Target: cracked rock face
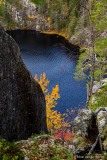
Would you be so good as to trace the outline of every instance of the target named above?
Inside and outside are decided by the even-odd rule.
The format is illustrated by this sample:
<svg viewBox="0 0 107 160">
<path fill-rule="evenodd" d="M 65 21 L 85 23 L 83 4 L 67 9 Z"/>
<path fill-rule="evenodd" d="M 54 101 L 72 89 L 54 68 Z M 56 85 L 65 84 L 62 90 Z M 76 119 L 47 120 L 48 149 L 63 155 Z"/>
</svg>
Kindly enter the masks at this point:
<svg viewBox="0 0 107 160">
<path fill-rule="evenodd" d="M 95 137 L 97 136 L 98 132 L 98 130 L 96 124 L 96 119 L 95 115 L 93 111 L 89 109 L 81 109 L 78 114 L 76 118 L 75 118 L 73 123 L 74 127 L 74 131 L 77 136 L 82 136 L 87 138 L 91 138 L 92 135 L 96 135 Z"/>
<path fill-rule="evenodd" d="M 96 124 L 96 116 L 94 112 L 90 109 L 81 109 L 81 111 L 80 109 L 76 118 L 75 118 L 73 123 L 75 136 L 74 135 L 73 142 L 73 143 L 76 148 L 76 152 L 78 156 L 84 155 L 89 152 L 89 151 L 91 147 L 94 143 L 95 142 L 98 135 L 98 126 Z"/>
<path fill-rule="evenodd" d="M 35 133 L 39 133 L 42 131 L 46 132 L 47 131 L 46 120 L 46 110 L 45 99 L 41 89 L 38 83 L 34 81 L 30 74 L 26 68 L 21 58 L 19 49 L 15 41 L 7 34 L 5 32 L 1 26 L 0 29 L 0 137 L 10 140 L 15 140 L 26 139 L 30 136 Z"/>
<path fill-rule="evenodd" d="M 99 132 L 101 135 L 103 131 L 107 125 L 107 107 L 102 107 L 104 108 L 98 108 L 95 113 L 96 113 L 97 120 L 98 130 L 99 128 Z"/>
</svg>

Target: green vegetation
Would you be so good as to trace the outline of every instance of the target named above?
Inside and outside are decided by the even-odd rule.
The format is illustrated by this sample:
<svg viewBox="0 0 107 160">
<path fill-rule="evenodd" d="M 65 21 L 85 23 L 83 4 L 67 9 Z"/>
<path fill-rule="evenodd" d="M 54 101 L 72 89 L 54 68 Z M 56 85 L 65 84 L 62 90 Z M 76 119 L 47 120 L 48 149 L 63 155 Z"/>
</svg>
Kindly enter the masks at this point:
<svg viewBox="0 0 107 160">
<path fill-rule="evenodd" d="M 46 0 L 31 0 L 32 2 L 38 5 L 42 5 L 46 3 Z"/>
<path fill-rule="evenodd" d="M 81 28 L 81 31 L 83 35 L 82 36 L 86 38 L 87 42 L 84 42 L 83 44 L 83 48 L 85 52 L 82 53 L 79 58 L 77 67 L 76 68 L 76 78 L 87 78 L 88 80 L 87 86 L 88 88 L 88 96 L 87 107 L 89 107 L 93 109 L 94 110 L 102 106 L 105 107 L 106 105 L 106 98 L 105 93 L 107 90 L 107 89 L 105 86 L 95 97 L 95 104 L 91 105 L 93 104 L 90 103 L 93 96 L 92 94 L 92 90 L 94 83 L 95 80 L 100 83 L 107 74 L 107 39 L 105 35 L 106 34 L 107 18 L 106 14 L 107 12 L 107 7 L 106 1 L 94 0 L 91 4 L 87 6 L 83 6 L 84 8 L 84 12 L 85 16 L 88 21 L 87 25 L 85 26 L 83 26 L 83 31 Z"/>
<path fill-rule="evenodd" d="M 107 136 L 107 124 L 104 129 L 102 134 L 104 137 L 105 139 Z"/>
<path fill-rule="evenodd" d="M 63 141 L 59 143 L 61 140 L 55 139 L 55 138 L 48 135 L 41 135 L 43 136 L 38 136 L 31 138 L 27 139 L 29 140 L 24 140 L 16 142 L 9 142 L 5 140 L 0 139 L 0 160 L 24 160 L 26 156 L 26 158 L 32 160 L 36 159 L 40 160 L 44 159 L 45 160 L 73 160 L 74 158 L 73 154 L 69 152 L 69 150 L 65 147 L 63 147 L 62 143 Z"/>
<path fill-rule="evenodd" d="M 2 24 L 5 28 L 10 29 L 15 27 L 16 26 L 16 22 L 13 21 L 8 9 L 7 5 L 4 4 L 0 4 L 0 24 Z M 9 0 L 9 2 L 10 2 L 10 1 Z M 7 3 L 8 3 L 8 2 L 7 1 Z"/>
<path fill-rule="evenodd" d="M 23 160 L 23 155 L 21 151 L 18 146 L 18 145 L 15 144 L 15 142 L 10 142 L 0 139 L 0 160 L 20 160 L 18 159 Z"/>
<path fill-rule="evenodd" d="M 26 152 L 26 156 L 29 158 L 33 159 L 34 157 L 36 158 L 37 156 L 37 159 L 41 159 L 43 158 L 48 160 L 52 159 L 50 160 L 63 160 L 61 159 L 67 160 L 65 159 L 69 160 L 73 160 L 73 154 L 68 151 L 69 150 L 64 147 L 61 146 L 63 145 L 57 144 L 53 141 L 55 141 L 54 137 L 52 138 L 51 136 L 45 135 L 43 136 L 41 136 L 36 142 L 36 138 L 33 137 L 33 139 L 34 143 L 28 143 L 28 144 L 27 148 L 25 145 L 26 150 L 28 150 L 31 152 Z M 23 142 L 21 145 L 24 146 Z"/>
<path fill-rule="evenodd" d="M 86 139 L 85 137 L 80 136 L 76 136 L 73 138 L 73 142 L 78 149 L 87 148 L 87 147 L 89 144 L 89 143 Z"/>
<path fill-rule="evenodd" d="M 104 149 L 106 152 L 107 150 L 107 138 L 106 138 L 103 143 Z M 106 156 L 107 158 L 107 153 Z"/>
<path fill-rule="evenodd" d="M 3 25 L 4 22 L 4 24 L 8 24 L 12 22 L 12 20 L 9 14 L 7 9 L 4 4 L 1 4 L 0 7 L 0 21 Z"/>
<path fill-rule="evenodd" d="M 67 37 L 68 39 L 71 38 L 73 43 L 76 43 L 80 45 L 82 49 L 81 50 L 81 54 L 79 58 L 77 68 L 76 66 L 76 71 L 75 75 L 76 79 L 87 79 L 88 97 L 87 103 L 87 107 L 90 107 L 89 104 L 93 95 L 92 94 L 92 90 L 94 83 L 94 81 L 101 82 L 103 78 L 107 75 L 107 34 L 106 30 L 107 22 L 107 4 L 106 0 L 102 1 L 98 0 L 93 1 L 87 0 L 79 1 L 81 0 L 61 0 L 47 1 L 47 0 L 43 3 L 46 5 L 40 6 L 40 13 L 41 15 L 45 15 L 46 20 L 47 18 L 48 25 L 50 25 L 51 31 L 55 31 L 56 33 L 61 34 Z M 105 105 L 103 102 L 103 105 L 100 97 L 97 104 L 100 104 L 95 107 L 92 105 L 93 110 L 97 109 L 102 104 L 103 106 L 106 105 L 106 99 L 102 99 L 105 100 Z M 104 96 L 104 94 L 106 89 L 101 91 Z M 96 98 L 101 95 L 101 92 Z"/>
<path fill-rule="evenodd" d="M 76 69 L 75 78 L 78 79 L 87 79 L 88 96 L 87 107 L 95 111 L 98 107 L 107 107 L 107 85 L 103 85 L 93 96 L 92 90 L 95 82 L 102 84 L 102 80 L 107 76 L 107 0 L 93 0 L 95 1 L 87 0 L 30 0 L 38 6 L 38 12 L 39 22 L 43 29 L 41 30 L 45 31 L 45 28 L 48 32 L 50 31 L 54 31 L 59 34 L 65 35 L 69 40 L 71 37 L 71 42 L 77 44 L 81 46 L 81 53 L 79 57 L 78 62 Z M 19 148 L 29 151 L 24 153 L 27 157 L 32 159 L 36 157 L 39 159 L 46 157 L 50 160 L 63 160 L 61 159 L 71 160 L 73 159 L 73 155 L 69 153 L 67 149 L 57 144 L 53 144 L 55 145 L 49 144 L 46 148 L 45 140 L 41 143 L 35 140 L 34 135 L 32 139 L 33 140 L 33 144 L 29 142 L 26 146 L 23 142 L 19 144 L 12 142 L 8 142 L 4 140 L 0 140 L 0 160 L 12 160 L 23 159 L 23 155 L 21 150 Z M 55 107 L 56 101 L 59 97 L 59 91 L 58 86 L 53 90 L 53 94 L 47 92 L 47 104 L 52 104 L 47 108 L 48 118 L 48 127 L 50 130 L 55 129 L 59 129 L 62 123 L 61 115 L 54 111 L 50 109 Z M 12 18 L 9 8 L 10 5 L 14 6 L 19 9 L 24 9 L 20 3 L 16 0 L 7 0 L 5 5 L 1 0 L 0 3 L 0 22 L 5 28 L 10 29 L 14 28 L 17 26 L 21 26 L 19 21 L 16 23 Z M 81 137 L 74 137 L 74 142 L 78 141 L 80 143 L 77 147 L 81 148 L 85 146 L 87 147 L 88 142 Z M 29 19 L 26 14 L 24 11 L 24 28 L 27 28 L 27 22 L 30 18 L 30 23 L 32 22 L 32 16 L 35 20 L 35 16 L 29 15 Z M 107 137 L 107 128 L 105 128 L 103 133 L 104 137 Z M 106 151 L 107 149 L 107 138 L 103 144 Z M 43 18 L 46 20 L 45 23 L 42 23 Z M 47 28 L 51 29 L 46 29 L 46 25 L 47 23 Z M 54 127 L 53 129 L 53 125 L 54 123 Z M 48 80 L 47 83 L 48 86 Z"/>
<path fill-rule="evenodd" d="M 107 107 L 107 85 L 103 87 L 98 91 L 98 94 L 97 92 L 94 98 L 94 102 L 93 104 L 91 100 L 89 104 L 89 108 L 90 108 L 95 111 L 97 108 L 103 107 Z"/>
<path fill-rule="evenodd" d="M 73 33 L 78 22 L 79 16 L 78 12 L 75 9 L 75 7 L 79 8 L 79 2 L 78 0 L 76 1 L 70 0 L 64 1 L 66 0 L 58 0 L 60 1 L 54 0 L 54 2 L 52 1 L 46 1 L 46 6 L 44 6 L 44 10 L 43 15 L 44 13 L 46 18 L 47 16 L 48 22 L 50 25 L 51 26 L 51 30 L 53 30 L 66 33 L 67 36 L 71 35 Z M 41 12 L 43 9 L 43 7 L 41 7 Z"/>
<path fill-rule="evenodd" d="M 38 12 L 40 20 L 39 22 L 43 31 L 47 30 L 48 31 L 54 31 L 59 34 L 65 35 L 68 39 L 71 38 L 71 42 L 79 44 L 81 47 L 81 54 L 78 60 L 78 64 L 76 68 L 76 70 L 75 77 L 78 79 L 82 79 L 86 78 L 88 80 L 87 84 L 88 92 L 88 96 L 87 107 L 90 107 L 89 103 L 91 99 L 92 95 L 92 88 L 94 84 L 94 80 L 95 81 L 101 82 L 104 77 L 107 76 L 107 28 L 106 30 L 107 24 L 107 4 L 106 0 L 100 1 L 102 0 L 93 0 L 95 1 L 85 0 L 82 1 L 78 0 L 52 0 L 54 1 L 46 0 L 30 0 L 33 2 L 38 6 Z M 18 6 L 18 1 L 7 0 L 5 5 L 4 5 L 1 0 L 0 9 L 0 19 L 1 23 L 9 29 L 14 27 L 16 24 L 16 22 L 13 21 L 8 8 L 8 4 L 10 4 L 14 6 L 21 7 L 22 7 L 20 2 Z M 100 92 L 96 98 L 97 104 L 95 102 L 95 105 L 94 110 L 99 107 L 100 107 L 101 103 L 103 106 L 106 105 L 106 102 L 102 104 L 102 103 L 101 99 L 106 100 L 103 98 L 98 98 L 99 95 L 99 97 L 103 96 L 106 90 L 106 88 L 101 90 L 103 93 Z M 25 21 L 23 24 L 24 28 L 27 28 L 27 22 L 28 18 L 26 14 L 24 17 L 24 21 Z M 22 22 L 17 22 L 17 27 L 22 25 L 18 24 Z M 43 18 L 46 20 L 45 23 L 42 23 Z M 31 18 L 32 16 L 33 15 L 28 16 Z M 30 18 L 30 22 L 31 24 L 31 20 Z"/>
</svg>

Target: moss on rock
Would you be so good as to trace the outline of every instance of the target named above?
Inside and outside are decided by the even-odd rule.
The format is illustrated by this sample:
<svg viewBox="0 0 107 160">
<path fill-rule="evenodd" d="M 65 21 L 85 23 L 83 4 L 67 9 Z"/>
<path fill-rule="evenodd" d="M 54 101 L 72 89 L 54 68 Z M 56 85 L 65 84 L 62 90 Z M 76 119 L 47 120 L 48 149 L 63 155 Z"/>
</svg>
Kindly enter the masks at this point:
<svg viewBox="0 0 107 160">
<path fill-rule="evenodd" d="M 9 142 L 5 140 L 0 140 L 0 160 L 21 160 L 25 159 L 30 160 L 74 160 L 74 155 L 69 151 L 68 146 L 64 146 L 63 139 L 61 144 L 61 139 L 57 139 L 49 135 L 43 135 L 41 136 L 36 136 L 32 138 L 29 138 L 29 139 L 16 142 Z"/>
<path fill-rule="evenodd" d="M 80 149 L 87 148 L 88 147 L 90 143 L 89 142 L 85 137 L 79 136 L 75 136 L 73 139 L 73 143 L 78 151 Z"/>
</svg>

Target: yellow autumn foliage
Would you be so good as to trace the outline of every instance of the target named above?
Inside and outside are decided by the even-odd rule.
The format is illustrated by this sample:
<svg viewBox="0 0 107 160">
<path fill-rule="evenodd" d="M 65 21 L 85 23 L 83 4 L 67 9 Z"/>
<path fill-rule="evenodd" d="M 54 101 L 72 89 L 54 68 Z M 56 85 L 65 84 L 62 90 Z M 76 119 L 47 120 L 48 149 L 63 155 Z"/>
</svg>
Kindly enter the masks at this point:
<svg viewBox="0 0 107 160">
<path fill-rule="evenodd" d="M 49 21 L 52 19 L 49 17 L 46 19 Z"/>
<path fill-rule="evenodd" d="M 63 115 L 59 112 L 55 110 L 52 109 L 55 108 L 57 104 L 57 101 L 60 97 L 59 91 L 59 87 L 57 84 L 54 88 L 53 86 L 51 93 L 47 90 L 49 89 L 47 88 L 50 82 L 47 78 L 45 73 L 44 73 L 42 74 L 41 75 L 39 79 L 38 78 L 37 74 L 34 78 L 40 85 L 42 89 L 45 96 L 46 104 L 47 120 L 47 125 L 48 129 L 51 133 L 51 134 L 55 133 L 55 131 L 60 129 L 62 126 L 65 127 L 68 125 L 65 121 L 64 123 Z"/>
<path fill-rule="evenodd" d="M 44 94 L 46 95 L 48 92 L 47 86 L 48 86 L 50 81 L 48 80 L 45 73 L 41 74 L 41 75 L 39 79 L 38 78 L 37 74 L 34 78 L 40 85 Z"/>
<path fill-rule="evenodd" d="M 28 15 L 28 18 L 31 19 L 35 19 L 37 17 L 33 15 Z"/>
<path fill-rule="evenodd" d="M 0 0 L 0 6 L 3 2 L 3 0 Z"/>
</svg>

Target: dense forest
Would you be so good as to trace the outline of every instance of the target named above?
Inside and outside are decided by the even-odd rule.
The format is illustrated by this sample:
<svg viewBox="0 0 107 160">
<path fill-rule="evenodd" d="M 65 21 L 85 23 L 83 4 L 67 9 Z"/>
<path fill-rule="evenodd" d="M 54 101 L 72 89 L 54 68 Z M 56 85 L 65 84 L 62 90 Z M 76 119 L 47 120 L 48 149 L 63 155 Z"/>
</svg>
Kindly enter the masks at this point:
<svg viewBox="0 0 107 160">
<path fill-rule="evenodd" d="M 106 30 L 107 22 L 107 5 L 106 0 L 101 1 L 99 0 L 70 0 L 64 1 L 66 0 L 42 1 L 38 1 L 34 0 L 32 1 L 39 5 L 39 11 L 41 15 L 46 17 L 48 26 L 43 28 L 44 32 L 47 29 L 47 32 L 55 32 L 59 34 L 63 35 L 69 39 L 71 43 L 77 44 L 81 46 L 81 54 L 79 58 L 77 67 L 76 68 L 75 78 L 80 79 L 86 78 L 87 80 L 87 92 L 88 96 L 87 101 L 87 107 L 91 107 L 94 110 L 101 106 L 104 107 L 107 105 L 106 96 L 106 87 L 107 63 L 107 28 Z M 101 91 L 96 96 L 96 98 L 94 94 L 92 97 L 93 91 L 93 86 L 98 84 L 100 89 L 103 85 L 103 87 Z M 94 98 L 96 103 L 92 103 Z"/>
</svg>

